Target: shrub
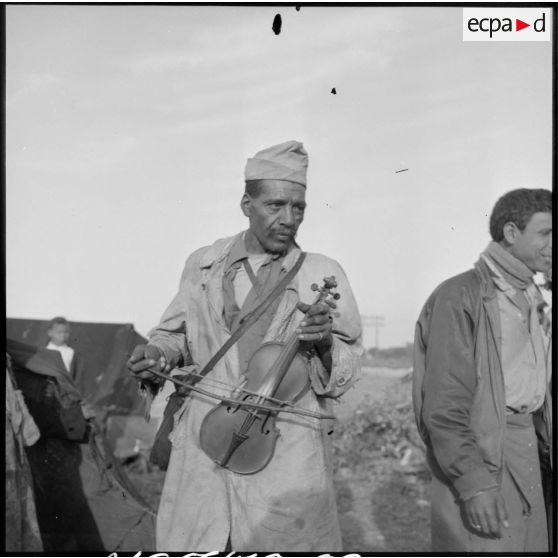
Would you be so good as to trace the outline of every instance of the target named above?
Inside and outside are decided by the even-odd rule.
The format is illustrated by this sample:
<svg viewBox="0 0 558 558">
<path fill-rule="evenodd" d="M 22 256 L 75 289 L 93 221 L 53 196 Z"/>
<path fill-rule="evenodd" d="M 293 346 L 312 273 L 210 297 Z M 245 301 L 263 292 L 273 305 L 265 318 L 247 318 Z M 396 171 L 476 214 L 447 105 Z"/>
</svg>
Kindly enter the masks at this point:
<svg viewBox="0 0 558 558">
<path fill-rule="evenodd" d="M 366 402 L 358 406 L 353 416 L 337 426 L 333 443 L 336 466 L 353 468 L 367 465 L 373 460 L 382 457 L 396 460 L 404 467 L 419 474 L 425 473 L 427 469 L 424 456 L 424 447 L 417 430 L 413 412 L 410 391 L 410 382 L 396 382 L 386 390 L 386 397 L 380 402 Z"/>
</svg>

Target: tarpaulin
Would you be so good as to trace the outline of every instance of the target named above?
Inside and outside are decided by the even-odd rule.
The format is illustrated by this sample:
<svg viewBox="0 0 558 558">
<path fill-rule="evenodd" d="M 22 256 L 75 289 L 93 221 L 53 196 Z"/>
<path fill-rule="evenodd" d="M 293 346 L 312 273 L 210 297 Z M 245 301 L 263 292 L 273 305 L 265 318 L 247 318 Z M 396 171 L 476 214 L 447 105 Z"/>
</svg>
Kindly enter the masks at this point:
<svg viewBox="0 0 558 558">
<path fill-rule="evenodd" d="M 22 392 L 30 412 L 41 433 L 39 440 L 27 449 L 33 480 L 37 515 L 45 552 L 93 552 L 154 550 L 154 513 L 127 478 L 104 441 L 103 434 L 84 418 L 80 410 L 79 392 L 68 376 L 59 353 L 7 339 L 7 351 L 10 356 L 16 384 Z"/>
</svg>

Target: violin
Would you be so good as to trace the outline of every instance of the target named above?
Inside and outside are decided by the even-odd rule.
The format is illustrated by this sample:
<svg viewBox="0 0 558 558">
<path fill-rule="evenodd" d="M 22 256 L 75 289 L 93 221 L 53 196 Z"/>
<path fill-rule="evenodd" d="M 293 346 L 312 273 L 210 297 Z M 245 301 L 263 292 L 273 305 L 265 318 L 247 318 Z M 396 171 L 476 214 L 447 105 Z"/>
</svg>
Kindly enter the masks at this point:
<svg viewBox="0 0 558 558">
<path fill-rule="evenodd" d="M 283 405 L 296 401 L 308 391 L 310 384 L 307 368 L 307 359 L 299 352 L 300 344 L 296 334 L 292 334 L 286 342 L 268 342 L 261 345 L 249 361 L 246 374 L 247 382 L 237 390 L 237 394 L 219 404 L 208 413 L 202 422 L 200 433 L 200 445 L 204 452 L 218 465 L 239 474 L 253 474 L 263 469 L 270 461 L 274 454 L 276 442 L 280 432 L 276 427 L 275 420 Z M 311 290 L 319 292 L 313 304 L 333 298 L 338 301 L 340 294 L 331 292 L 337 285 L 335 277 L 325 277 L 323 285 L 311 284 Z"/>
</svg>

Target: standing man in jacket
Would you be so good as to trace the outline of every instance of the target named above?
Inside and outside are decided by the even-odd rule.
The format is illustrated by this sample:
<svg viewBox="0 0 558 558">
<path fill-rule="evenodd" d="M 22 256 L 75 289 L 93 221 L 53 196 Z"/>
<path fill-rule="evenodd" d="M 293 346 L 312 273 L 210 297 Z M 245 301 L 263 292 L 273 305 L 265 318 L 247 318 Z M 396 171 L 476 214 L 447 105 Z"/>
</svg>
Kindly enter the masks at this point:
<svg viewBox="0 0 558 558">
<path fill-rule="evenodd" d="M 84 362 L 80 353 L 67 344 L 71 335 L 71 325 L 66 318 L 59 316 L 52 319 L 49 324 L 47 332 L 49 341 L 45 348 L 57 351 L 61 354 L 62 361 L 66 369 L 78 388 L 86 398 L 91 394 L 85 393 L 84 384 Z M 91 408 L 87 412 L 92 413 Z"/>
<path fill-rule="evenodd" d="M 46 349 L 55 350 L 59 352 L 66 369 L 76 383 L 79 383 L 80 378 L 78 376 L 80 369 L 77 363 L 76 353 L 74 349 L 67 344 L 70 338 L 70 323 L 63 317 L 55 317 L 50 321 L 47 333 L 49 340 Z"/>
<path fill-rule="evenodd" d="M 158 512 L 157 529 L 157 551 L 341 551 L 341 540 L 332 481 L 332 464 L 329 450 L 331 421 L 305 415 L 279 413 L 276 424 L 280 433 L 270 464 L 254 474 L 238 474 L 216 464 L 202 449 L 199 436 L 203 419 L 219 403 L 203 394 L 193 391 L 177 414 L 172 437 L 172 451 Z M 249 229 L 196 251 L 187 259 L 177 294 L 165 312 L 159 325 L 150 332 L 149 344 L 136 347 L 129 361 L 129 369 L 146 383 L 155 379 L 148 369 L 170 370 L 187 364 L 189 371 L 199 371 L 228 339 L 249 312 L 263 300 L 298 261 L 301 251 L 294 239 L 305 214 L 307 154 L 300 142 L 290 141 L 260 151 L 246 163 L 246 184 L 240 207 L 249 221 Z M 294 333 L 302 343 L 308 385 L 295 405 L 316 415 L 331 413 L 331 403 L 353 384 L 359 372 L 361 326 L 358 309 L 345 274 L 337 262 L 325 256 L 309 253 L 295 276 L 264 313 L 196 386 L 220 394 L 219 386 L 229 386 L 224 395 L 243 382 L 251 355 L 266 341 L 284 341 Z M 340 298 L 334 308 L 325 303 L 311 304 L 315 297 L 310 285 L 332 275 L 336 277 Z"/>
<path fill-rule="evenodd" d="M 491 241 L 472 269 L 442 283 L 427 300 L 416 325 L 413 397 L 418 428 L 426 444 L 432 472 L 432 550 L 440 552 L 544 552 L 548 550 L 547 521 L 541 481 L 541 467 L 550 467 L 551 416 L 550 385 L 551 375 L 551 338 L 544 319 L 544 301 L 532 278 L 535 273 L 548 271 L 552 263 L 552 193 L 542 189 L 519 189 L 507 193 L 496 202 L 490 218 Z"/>
</svg>

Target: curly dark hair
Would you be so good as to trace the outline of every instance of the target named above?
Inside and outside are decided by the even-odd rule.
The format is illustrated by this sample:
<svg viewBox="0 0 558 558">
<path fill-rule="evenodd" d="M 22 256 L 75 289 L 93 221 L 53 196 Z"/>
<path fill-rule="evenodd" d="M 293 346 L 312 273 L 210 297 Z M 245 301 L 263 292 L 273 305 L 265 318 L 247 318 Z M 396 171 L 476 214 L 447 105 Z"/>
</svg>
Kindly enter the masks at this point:
<svg viewBox="0 0 558 558">
<path fill-rule="evenodd" d="M 494 241 L 499 242 L 504 238 L 503 231 L 504 224 L 511 222 L 515 223 L 519 230 L 523 231 L 534 214 L 539 212 L 548 213 L 552 213 L 552 191 L 544 189 L 532 189 L 522 188 L 508 192 L 498 199 L 491 213 L 489 229 L 491 236 Z"/>
</svg>

